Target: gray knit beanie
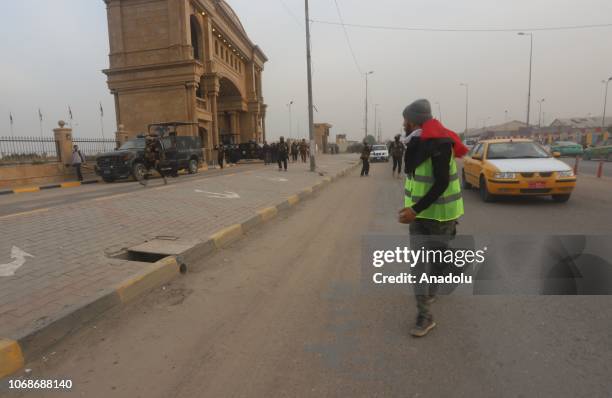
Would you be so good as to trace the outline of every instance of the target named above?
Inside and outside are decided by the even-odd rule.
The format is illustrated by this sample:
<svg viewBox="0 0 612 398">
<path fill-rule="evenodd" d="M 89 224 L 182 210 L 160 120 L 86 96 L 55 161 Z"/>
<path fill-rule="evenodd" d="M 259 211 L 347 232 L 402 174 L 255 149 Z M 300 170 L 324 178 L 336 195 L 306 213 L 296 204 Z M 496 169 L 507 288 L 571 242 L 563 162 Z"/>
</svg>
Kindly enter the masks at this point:
<svg viewBox="0 0 612 398">
<path fill-rule="evenodd" d="M 412 123 L 417 125 L 421 125 L 427 121 L 433 118 L 431 110 L 431 105 L 429 101 L 425 99 L 420 99 L 407 106 L 403 112 L 403 117 L 408 121 Z"/>
</svg>

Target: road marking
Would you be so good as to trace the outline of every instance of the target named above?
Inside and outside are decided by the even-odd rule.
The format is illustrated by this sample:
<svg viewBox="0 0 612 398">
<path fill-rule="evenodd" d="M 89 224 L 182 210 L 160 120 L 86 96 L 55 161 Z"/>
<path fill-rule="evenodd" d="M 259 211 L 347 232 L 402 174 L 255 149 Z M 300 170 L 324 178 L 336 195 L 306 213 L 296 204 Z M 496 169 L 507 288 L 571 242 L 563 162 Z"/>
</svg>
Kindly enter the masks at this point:
<svg viewBox="0 0 612 398">
<path fill-rule="evenodd" d="M 288 182 L 289 180 L 285 178 L 277 177 L 270 177 L 260 176 L 256 176 L 257 178 L 264 179 L 275 182 Z"/>
<path fill-rule="evenodd" d="M 134 194 L 132 193 L 125 193 L 121 194 L 118 194 L 104 197 L 93 199 L 93 201 L 99 202 L 118 198 L 128 196 Z"/>
<path fill-rule="evenodd" d="M 15 217 L 28 215 L 45 212 L 49 211 L 49 208 L 41 208 L 43 209 L 38 209 L 29 211 L 11 214 L 3 216 L 0 216 L 0 220 L 5 219 L 13 218 Z"/>
<path fill-rule="evenodd" d="M 233 192 L 226 191 L 223 193 L 219 193 L 203 191 L 198 189 L 195 190 L 196 193 L 200 193 L 207 194 L 209 198 L 226 199 L 239 199 L 240 197 L 237 193 Z"/>
<path fill-rule="evenodd" d="M 21 188 L 15 189 L 12 191 L 16 194 L 25 193 L 29 193 L 38 192 L 40 191 L 40 187 L 30 187 L 26 188 Z"/>
<path fill-rule="evenodd" d="M 10 258 L 15 259 L 10 263 L 4 264 L 0 264 L 0 277 L 6 277 L 13 276 L 17 270 L 25 264 L 27 257 L 35 257 L 15 246 L 12 246 Z"/>
</svg>

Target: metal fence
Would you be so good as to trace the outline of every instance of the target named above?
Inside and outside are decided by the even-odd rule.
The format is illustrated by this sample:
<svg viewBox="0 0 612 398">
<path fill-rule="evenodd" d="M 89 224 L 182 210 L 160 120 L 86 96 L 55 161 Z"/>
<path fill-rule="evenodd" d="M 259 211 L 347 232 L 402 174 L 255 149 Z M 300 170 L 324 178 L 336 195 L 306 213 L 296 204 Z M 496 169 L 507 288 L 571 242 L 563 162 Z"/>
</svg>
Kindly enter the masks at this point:
<svg viewBox="0 0 612 398">
<path fill-rule="evenodd" d="M 59 161 L 58 152 L 58 145 L 56 141 L 53 137 L 0 137 L 0 164 L 23 163 L 36 163 L 55 162 Z"/>
<path fill-rule="evenodd" d="M 97 138 L 73 138 L 72 141 L 73 145 L 78 145 L 79 149 L 84 156 L 89 157 L 94 157 L 101 153 L 113 151 L 117 148 L 117 143 L 114 139 L 104 138 L 105 139 Z"/>
</svg>

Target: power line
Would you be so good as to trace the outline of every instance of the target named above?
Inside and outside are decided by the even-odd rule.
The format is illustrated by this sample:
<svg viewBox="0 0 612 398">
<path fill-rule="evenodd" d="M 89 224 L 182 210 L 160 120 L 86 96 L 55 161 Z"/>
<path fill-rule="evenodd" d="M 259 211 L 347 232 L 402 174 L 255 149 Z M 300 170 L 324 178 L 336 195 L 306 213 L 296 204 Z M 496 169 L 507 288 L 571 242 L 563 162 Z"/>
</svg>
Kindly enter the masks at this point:
<svg viewBox="0 0 612 398">
<path fill-rule="evenodd" d="M 348 32 L 341 13 L 340 7 L 337 0 L 334 0 L 335 5 L 339 19 L 340 19 L 343 30 L 347 44 L 351 54 L 356 67 L 360 75 L 363 75 L 363 72 L 358 62 L 352 46 Z"/>
<path fill-rule="evenodd" d="M 612 23 L 610 24 L 573 25 L 567 26 L 546 27 L 526 28 L 441 28 L 398 26 L 372 25 L 343 23 L 342 19 L 340 22 L 319 20 L 313 20 L 312 18 L 310 22 L 328 25 L 341 26 L 345 29 L 347 27 L 366 29 L 383 30 L 406 31 L 444 32 L 510 32 L 533 31 L 561 31 L 586 29 L 607 28 L 612 27 Z"/>
<path fill-rule="evenodd" d="M 279 0 L 285 10 L 300 27 L 302 27 L 304 26 L 302 22 L 301 21 L 286 3 L 284 0 Z"/>
</svg>

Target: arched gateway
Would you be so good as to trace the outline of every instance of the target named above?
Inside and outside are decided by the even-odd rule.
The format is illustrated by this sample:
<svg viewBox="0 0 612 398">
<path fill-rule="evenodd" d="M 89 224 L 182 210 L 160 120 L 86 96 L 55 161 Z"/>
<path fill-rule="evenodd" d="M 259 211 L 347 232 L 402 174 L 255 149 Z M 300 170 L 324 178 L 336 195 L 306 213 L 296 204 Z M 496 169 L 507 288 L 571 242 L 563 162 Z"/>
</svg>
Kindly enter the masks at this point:
<svg viewBox="0 0 612 398">
<path fill-rule="evenodd" d="M 179 134 L 200 136 L 210 158 L 210 150 L 220 142 L 237 143 L 253 140 L 261 142 L 265 139 L 265 120 L 266 106 L 263 100 L 261 79 L 266 56 L 248 37 L 238 17 L 224 0 L 104 0 L 107 5 L 110 45 L 110 68 L 104 71 L 108 78 L 108 85 L 115 98 L 117 125 L 123 126 L 122 137 L 132 137 L 146 130 L 149 123 L 164 121 L 193 121 L 194 127 L 182 129 Z"/>
</svg>

